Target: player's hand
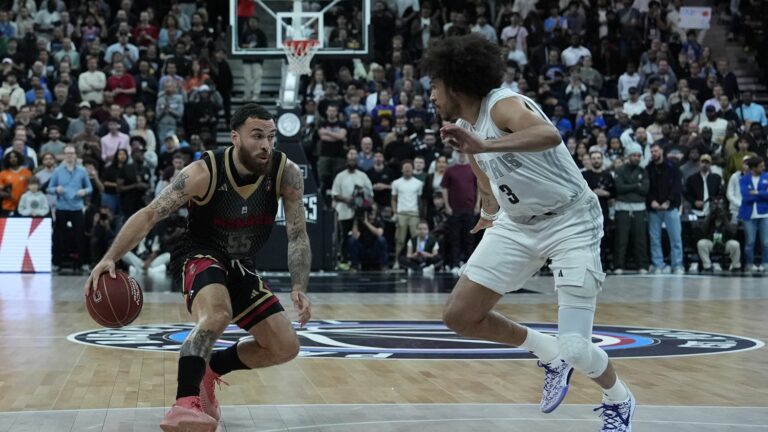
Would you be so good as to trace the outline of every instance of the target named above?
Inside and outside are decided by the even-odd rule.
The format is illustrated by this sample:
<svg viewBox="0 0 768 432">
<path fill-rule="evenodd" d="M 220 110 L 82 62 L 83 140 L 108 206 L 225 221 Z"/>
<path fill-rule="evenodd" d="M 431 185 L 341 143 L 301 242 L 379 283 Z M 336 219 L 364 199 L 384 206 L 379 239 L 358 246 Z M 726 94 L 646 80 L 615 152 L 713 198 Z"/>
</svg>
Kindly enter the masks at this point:
<svg viewBox="0 0 768 432">
<path fill-rule="evenodd" d="M 449 124 L 444 126 L 440 130 L 440 134 L 443 142 L 449 144 L 457 150 L 464 153 L 471 154 L 482 153 L 488 151 L 488 147 L 485 141 L 482 140 L 470 132 L 454 124 Z"/>
<path fill-rule="evenodd" d="M 299 321 L 300 327 L 304 327 L 311 317 L 311 304 L 309 299 L 307 295 L 302 291 L 294 290 L 291 294 L 291 299 L 293 303 L 295 312 L 297 312 Z"/>
<path fill-rule="evenodd" d="M 473 234 L 478 233 L 479 231 L 487 229 L 493 226 L 493 221 L 480 217 L 476 225 L 471 229 L 470 233 Z"/>
<path fill-rule="evenodd" d="M 86 282 L 84 288 L 84 294 L 87 298 L 90 294 L 91 290 L 96 290 L 99 278 L 102 273 L 108 272 L 112 279 L 116 278 L 115 267 L 115 262 L 112 260 L 107 258 L 103 258 L 93 269 Z"/>
</svg>

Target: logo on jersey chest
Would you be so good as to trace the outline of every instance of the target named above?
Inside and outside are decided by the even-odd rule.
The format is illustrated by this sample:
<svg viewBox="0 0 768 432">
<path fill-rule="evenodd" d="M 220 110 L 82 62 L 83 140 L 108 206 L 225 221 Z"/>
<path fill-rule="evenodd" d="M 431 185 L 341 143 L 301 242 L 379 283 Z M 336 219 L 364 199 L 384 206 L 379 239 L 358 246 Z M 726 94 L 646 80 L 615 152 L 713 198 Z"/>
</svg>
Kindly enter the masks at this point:
<svg viewBox="0 0 768 432">
<path fill-rule="evenodd" d="M 487 160 L 477 160 L 478 165 L 484 172 L 495 180 L 499 179 L 510 173 L 514 170 L 521 168 L 523 164 L 519 159 L 517 159 L 513 153 L 505 153 Z"/>
<path fill-rule="evenodd" d="M 271 225 L 275 221 L 271 215 L 245 215 L 245 216 L 234 218 L 226 218 L 218 216 L 214 216 L 213 221 L 213 225 L 220 228 L 229 229 L 235 229 L 246 228 L 258 225 Z M 243 207 L 243 212 L 247 214 L 247 207 Z"/>
</svg>

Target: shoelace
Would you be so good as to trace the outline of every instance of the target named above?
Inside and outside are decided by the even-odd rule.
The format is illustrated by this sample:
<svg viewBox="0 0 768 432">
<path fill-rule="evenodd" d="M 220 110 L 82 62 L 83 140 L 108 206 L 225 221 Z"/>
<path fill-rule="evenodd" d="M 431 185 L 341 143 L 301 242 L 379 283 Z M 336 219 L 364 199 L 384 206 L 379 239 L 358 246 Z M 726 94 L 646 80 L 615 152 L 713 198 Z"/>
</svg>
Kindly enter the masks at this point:
<svg viewBox="0 0 768 432">
<path fill-rule="evenodd" d="M 551 363 L 545 363 L 538 361 L 537 363 L 539 367 L 545 368 L 545 377 L 544 390 L 547 394 L 556 384 L 556 379 L 558 372 L 555 368 L 550 367 Z"/>
<path fill-rule="evenodd" d="M 595 408 L 593 411 L 603 410 L 600 415 L 604 422 L 604 430 L 622 430 L 621 427 L 628 425 L 630 419 L 621 416 L 620 405 L 622 404 L 607 404 L 603 403 L 600 407 Z"/>
</svg>

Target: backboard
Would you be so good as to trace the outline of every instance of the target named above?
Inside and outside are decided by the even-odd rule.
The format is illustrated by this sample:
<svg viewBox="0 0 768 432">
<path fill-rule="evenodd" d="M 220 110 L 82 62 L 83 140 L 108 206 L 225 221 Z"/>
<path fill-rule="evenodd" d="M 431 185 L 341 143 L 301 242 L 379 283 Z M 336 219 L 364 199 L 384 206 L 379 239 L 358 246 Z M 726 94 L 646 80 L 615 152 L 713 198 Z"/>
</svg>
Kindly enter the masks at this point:
<svg viewBox="0 0 768 432">
<path fill-rule="evenodd" d="M 317 39 L 320 44 L 316 56 L 336 58 L 363 58 L 369 54 L 372 43 L 372 30 L 370 26 L 371 0 L 316 0 L 312 1 L 290 0 L 230 0 L 230 22 L 228 39 L 232 58 L 284 58 L 283 41 L 287 39 Z M 255 46 L 254 38 L 243 37 L 250 25 L 254 25 L 266 35 L 266 46 Z M 251 17 L 256 17 L 257 24 L 249 23 Z M 347 29 L 341 29 L 340 23 Z"/>
</svg>

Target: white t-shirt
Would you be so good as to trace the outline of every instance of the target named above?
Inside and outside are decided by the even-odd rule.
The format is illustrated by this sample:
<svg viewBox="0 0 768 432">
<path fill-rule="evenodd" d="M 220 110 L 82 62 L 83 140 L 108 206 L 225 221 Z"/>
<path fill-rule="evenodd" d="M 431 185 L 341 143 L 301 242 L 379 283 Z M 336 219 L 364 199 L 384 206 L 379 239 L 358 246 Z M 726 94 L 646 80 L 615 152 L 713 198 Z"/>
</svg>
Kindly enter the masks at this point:
<svg viewBox="0 0 768 432">
<path fill-rule="evenodd" d="M 391 186 L 391 193 L 393 197 L 397 197 L 397 213 L 419 213 L 419 198 L 422 192 L 423 182 L 413 177 L 411 177 L 408 181 L 401 177 L 393 182 Z"/>
<path fill-rule="evenodd" d="M 340 196 L 345 198 L 349 198 L 353 195 L 356 186 L 362 187 L 365 191 L 366 196 L 372 196 L 372 185 L 367 175 L 359 170 L 355 170 L 352 174 L 347 169 L 337 174 L 332 185 L 332 195 L 335 197 Z M 355 214 L 354 208 L 348 204 L 344 202 L 337 201 L 334 206 L 339 220 L 349 220 L 353 218 Z"/>
</svg>

